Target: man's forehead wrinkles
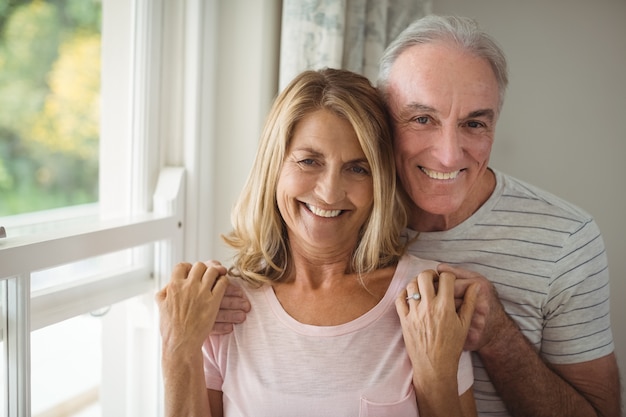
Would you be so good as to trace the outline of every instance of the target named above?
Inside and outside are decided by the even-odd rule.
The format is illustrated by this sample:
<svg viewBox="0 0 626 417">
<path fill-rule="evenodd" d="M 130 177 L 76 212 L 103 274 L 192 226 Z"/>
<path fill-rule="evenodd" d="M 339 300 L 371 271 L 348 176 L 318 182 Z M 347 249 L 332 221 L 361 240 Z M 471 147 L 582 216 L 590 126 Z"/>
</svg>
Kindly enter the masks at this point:
<svg viewBox="0 0 626 417">
<path fill-rule="evenodd" d="M 412 102 L 405 105 L 400 108 L 400 115 L 404 117 L 412 116 L 416 113 L 421 112 L 434 113 L 438 113 L 434 107 L 422 103 L 416 102 Z"/>
<path fill-rule="evenodd" d="M 432 111 L 436 111 L 436 109 L 434 107 L 424 104 L 416 102 L 412 102 L 407 106 L 409 109 L 418 110 Z"/>
<path fill-rule="evenodd" d="M 401 114 L 412 114 L 416 112 L 426 112 L 436 114 L 442 113 L 434 107 L 422 103 L 416 102 L 411 102 L 404 106 L 402 110 Z M 484 108 L 471 111 L 466 114 L 462 114 L 459 119 L 476 118 L 482 118 L 484 117 L 490 120 L 494 120 L 495 116 L 495 110 L 488 108 Z"/>
</svg>

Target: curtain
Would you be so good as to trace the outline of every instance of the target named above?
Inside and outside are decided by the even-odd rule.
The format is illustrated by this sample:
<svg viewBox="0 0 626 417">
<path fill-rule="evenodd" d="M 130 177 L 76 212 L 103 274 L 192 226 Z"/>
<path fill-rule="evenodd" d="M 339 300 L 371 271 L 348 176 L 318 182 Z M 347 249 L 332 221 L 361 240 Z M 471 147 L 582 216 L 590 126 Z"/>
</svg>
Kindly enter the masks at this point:
<svg viewBox="0 0 626 417">
<path fill-rule="evenodd" d="M 344 68 L 365 75 L 373 84 L 377 77 L 379 59 L 386 46 L 405 28 L 414 20 L 430 13 L 432 0 L 284 0 L 282 16 L 279 86 L 281 90 L 301 71 L 326 67 Z"/>
</svg>

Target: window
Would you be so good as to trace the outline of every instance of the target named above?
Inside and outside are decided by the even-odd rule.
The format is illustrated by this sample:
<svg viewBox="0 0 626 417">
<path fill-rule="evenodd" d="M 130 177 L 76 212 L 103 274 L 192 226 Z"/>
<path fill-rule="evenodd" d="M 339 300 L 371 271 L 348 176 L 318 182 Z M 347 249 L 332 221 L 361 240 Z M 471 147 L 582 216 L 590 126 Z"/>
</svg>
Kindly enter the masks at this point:
<svg viewBox="0 0 626 417">
<path fill-rule="evenodd" d="M 213 258 L 227 260 L 227 251 L 220 247 L 219 233 L 229 230 L 229 210 L 248 173 L 263 120 L 276 93 L 280 0 L 246 2 L 210 0 L 39 0 L 34 3 L 65 4 L 76 8 L 101 6 L 99 130 L 97 198 L 61 202 L 44 211 L 18 210 L 0 213 L 0 226 L 6 226 L 7 237 L 0 240 L 0 416 L 103 416 L 128 417 L 161 415 L 162 389 L 159 373 L 159 337 L 153 294 L 168 278 L 174 261 Z M 91 350 L 79 359 L 72 354 L 80 348 Z M 61 371 L 72 383 L 60 384 Z M 11 4 L 27 4 L 31 0 L 15 0 Z M 45 390 L 53 381 L 60 386 Z"/>
<path fill-rule="evenodd" d="M 7 237 L 0 240 L 0 344 L 3 354 L 0 361 L 0 416 L 120 416 L 157 415 L 159 406 L 158 345 L 153 291 L 164 282 L 174 262 L 182 258 L 184 198 L 184 168 L 166 167 L 161 155 L 164 140 L 158 133 L 162 119 L 159 95 L 165 92 L 175 98 L 181 91 L 161 81 L 162 59 L 168 52 L 161 36 L 165 30 L 178 31 L 177 22 L 164 21 L 165 2 L 154 0 L 40 0 L 11 2 L 11 6 L 0 8 L 2 33 L 19 33 L 0 46 L 0 99 L 11 103 L 14 114 L 0 114 L 0 225 L 6 228 Z M 9 53 L 30 55 L 19 61 L 5 58 Z M 7 62 L 14 67 L 11 74 L 5 71 Z M 24 80 L 14 81 L 23 72 Z"/>
</svg>

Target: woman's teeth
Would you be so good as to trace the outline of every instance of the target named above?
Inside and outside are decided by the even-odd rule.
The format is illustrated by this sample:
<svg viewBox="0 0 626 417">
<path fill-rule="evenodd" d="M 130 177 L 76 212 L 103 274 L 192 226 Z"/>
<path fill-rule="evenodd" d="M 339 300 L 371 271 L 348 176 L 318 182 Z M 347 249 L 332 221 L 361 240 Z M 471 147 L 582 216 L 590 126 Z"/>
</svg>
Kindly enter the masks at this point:
<svg viewBox="0 0 626 417">
<path fill-rule="evenodd" d="M 313 206 L 309 204 L 306 204 L 307 208 L 312 212 L 317 215 L 321 217 L 327 217 L 325 218 L 335 217 L 341 214 L 341 210 L 326 210 Z"/>
</svg>

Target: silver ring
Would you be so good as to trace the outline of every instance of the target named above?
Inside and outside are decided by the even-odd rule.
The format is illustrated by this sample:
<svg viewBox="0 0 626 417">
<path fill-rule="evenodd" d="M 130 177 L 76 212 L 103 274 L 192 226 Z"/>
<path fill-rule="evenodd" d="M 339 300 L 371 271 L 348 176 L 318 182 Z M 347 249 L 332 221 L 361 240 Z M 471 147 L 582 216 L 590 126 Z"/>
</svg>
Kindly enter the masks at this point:
<svg viewBox="0 0 626 417">
<path fill-rule="evenodd" d="M 411 295 L 410 295 L 407 297 L 406 298 L 407 301 L 411 299 L 416 300 L 420 300 L 421 298 L 421 297 L 420 293 L 415 293 Z"/>
</svg>

